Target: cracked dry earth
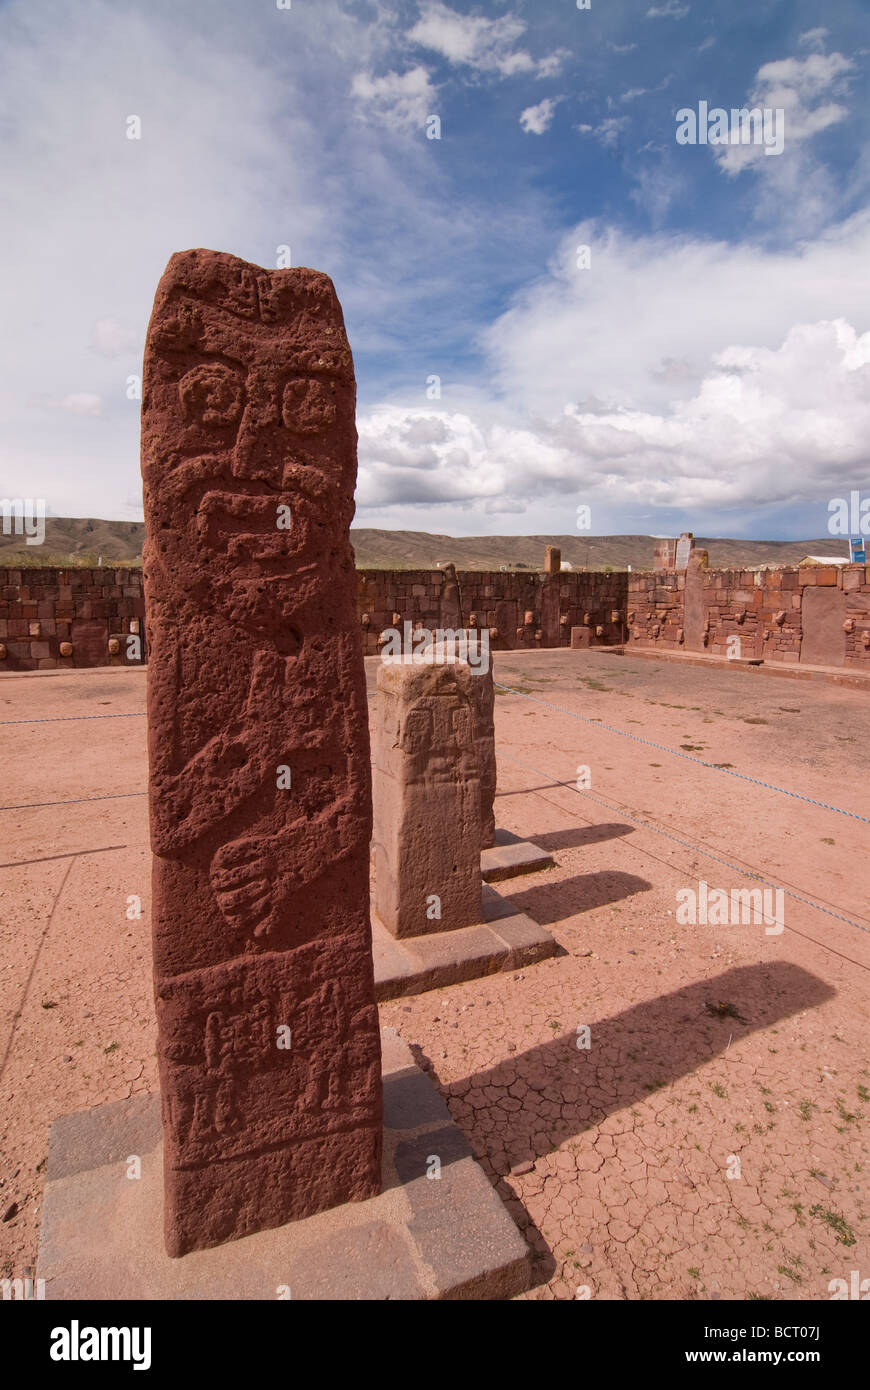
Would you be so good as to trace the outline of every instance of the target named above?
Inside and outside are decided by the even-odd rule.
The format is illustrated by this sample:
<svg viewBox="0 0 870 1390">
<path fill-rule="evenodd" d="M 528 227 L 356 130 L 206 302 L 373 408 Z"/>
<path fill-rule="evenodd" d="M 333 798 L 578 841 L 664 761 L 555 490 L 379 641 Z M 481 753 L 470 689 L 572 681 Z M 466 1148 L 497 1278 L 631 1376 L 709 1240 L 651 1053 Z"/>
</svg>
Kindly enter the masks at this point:
<svg viewBox="0 0 870 1390">
<path fill-rule="evenodd" d="M 870 813 L 855 752 L 868 746 L 870 715 L 865 694 L 745 672 L 691 669 L 600 654 L 546 652 L 497 656 L 494 678 L 520 693 L 499 692 L 496 709 L 499 765 L 498 823 L 552 850 L 557 868 L 501 885 L 523 911 L 550 927 L 566 954 L 535 967 L 392 1003 L 382 1012 L 417 1049 L 535 1254 L 537 1285 L 531 1299 L 827 1299 L 832 1278 L 870 1277 L 870 1062 L 867 1021 L 870 926 L 865 910 L 870 878 L 867 824 L 749 784 L 596 728 L 597 720 L 712 762 L 866 816 Z M 705 878 L 713 887 L 751 887 L 750 870 L 816 904 L 816 908 L 786 897 L 784 933 L 766 936 L 763 926 L 677 926 L 675 891 Z M 571 784 L 580 764 L 591 767 L 592 790 L 579 794 Z M 590 724 L 558 714 L 535 699 L 581 714 Z"/>
<path fill-rule="evenodd" d="M 518 907 L 553 932 L 563 953 L 546 963 L 382 1005 L 382 1023 L 396 1026 L 435 1081 L 535 1254 L 533 1299 L 827 1299 L 832 1278 L 870 1277 L 868 982 L 870 955 L 868 810 L 861 754 L 870 739 L 870 703 L 863 691 L 727 669 L 692 668 L 592 651 L 508 653 L 496 657 L 497 702 L 498 824 L 551 850 L 556 868 L 500 885 Z M 0 1273 L 18 1275 L 35 1262 L 48 1131 L 55 1116 L 157 1088 L 151 991 L 143 672 L 84 672 L 0 677 L 0 721 L 74 718 L 82 722 L 0 724 L 5 779 L 0 822 Z M 716 887 L 752 887 L 754 873 L 787 890 L 783 934 L 766 936 L 763 926 L 679 926 L 675 893 L 703 878 Z M 574 789 L 579 765 L 591 768 L 591 788 Z M 141 897 L 142 918 L 126 916 L 131 895 Z M 81 717 L 109 713 L 136 717 L 92 722 Z M 808 797 L 808 802 L 761 786 L 762 781 Z"/>
</svg>

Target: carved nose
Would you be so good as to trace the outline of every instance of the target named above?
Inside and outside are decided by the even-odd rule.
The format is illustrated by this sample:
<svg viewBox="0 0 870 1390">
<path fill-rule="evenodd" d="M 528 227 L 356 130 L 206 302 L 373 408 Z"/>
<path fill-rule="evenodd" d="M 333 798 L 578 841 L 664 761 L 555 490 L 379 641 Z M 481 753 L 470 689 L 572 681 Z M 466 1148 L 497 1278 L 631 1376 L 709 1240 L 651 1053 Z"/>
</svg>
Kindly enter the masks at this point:
<svg viewBox="0 0 870 1390">
<path fill-rule="evenodd" d="M 272 472 L 270 443 L 271 421 L 258 416 L 257 412 L 249 406 L 244 413 L 233 454 L 232 467 L 233 475 L 242 478 L 269 480 Z"/>
</svg>

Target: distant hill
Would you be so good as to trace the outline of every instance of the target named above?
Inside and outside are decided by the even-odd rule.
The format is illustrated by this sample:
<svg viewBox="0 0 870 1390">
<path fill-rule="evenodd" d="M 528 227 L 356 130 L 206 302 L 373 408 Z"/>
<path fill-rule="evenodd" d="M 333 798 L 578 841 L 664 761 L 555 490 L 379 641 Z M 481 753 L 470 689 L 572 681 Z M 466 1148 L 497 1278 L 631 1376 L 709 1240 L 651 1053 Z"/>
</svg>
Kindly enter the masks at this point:
<svg viewBox="0 0 870 1390">
<path fill-rule="evenodd" d="M 578 568 L 651 569 L 655 538 L 641 535 L 602 536 L 560 535 L 458 537 L 412 531 L 370 529 L 353 527 L 351 534 L 358 568 L 395 569 L 433 568 L 452 561 L 459 569 L 498 570 L 501 566 L 543 569 L 546 545 L 560 546 L 563 560 Z M 110 520 L 46 517 L 46 537 L 43 547 L 25 547 L 20 536 L 0 534 L 0 565 L 29 565 L 96 564 L 101 555 L 104 564 L 140 564 L 145 524 Z M 695 544 L 708 550 L 710 565 L 719 568 L 746 567 L 768 563 L 794 565 L 807 555 L 847 556 L 849 543 L 829 536 L 799 541 L 766 541 L 698 537 Z"/>
<path fill-rule="evenodd" d="M 123 564 L 140 565 L 145 530 L 144 523 L 82 518 L 63 518 L 45 517 L 45 540 L 43 546 L 27 546 L 21 536 L 3 534 L 0 524 L 0 565 L 52 566 L 68 564 L 97 564 L 101 555 L 104 564 Z"/>
<path fill-rule="evenodd" d="M 615 569 L 652 569 L 655 540 L 652 536 L 636 535 L 597 536 L 559 535 L 455 537 L 419 532 L 353 528 L 351 534 L 359 568 L 429 568 L 451 560 L 458 569 L 498 570 L 502 564 L 514 569 L 519 563 L 531 569 L 543 569 L 546 545 L 560 546 L 563 559 L 576 568 L 603 569 L 607 564 Z M 848 542 L 830 536 L 820 539 L 787 542 L 696 537 L 696 546 L 708 550 L 710 566 L 721 568 L 766 564 L 796 564 L 808 554 L 848 557 Z"/>
</svg>

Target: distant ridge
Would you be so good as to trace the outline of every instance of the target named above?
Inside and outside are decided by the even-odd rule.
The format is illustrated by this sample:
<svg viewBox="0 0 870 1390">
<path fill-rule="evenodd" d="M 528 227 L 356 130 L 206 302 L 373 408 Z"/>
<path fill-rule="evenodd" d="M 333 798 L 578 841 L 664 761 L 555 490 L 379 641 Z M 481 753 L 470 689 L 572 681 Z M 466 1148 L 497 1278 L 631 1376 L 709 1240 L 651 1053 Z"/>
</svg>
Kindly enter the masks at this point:
<svg viewBox="0 0 870 1390">
<path fill-rule="evenodd" d="M 457 537 L 414 531 L 359 528 L 350 531 L 358 568 L 391 569 L 435 568 L 438 563 L 452 562 L 460 569 L 497 570 L 502 566 L 543 569 L 546 545 L 560 546 L 563 559 L 576 568 L 652 569 L 654 537 L 641 535 L 588 536 L 554 535 Z M 22 536 L 0 534 L 0 565 L 25 564 L 29 566 L 96 563 L 100 555 L 104 564 L 141 564 L 144 523 L 93 519 L 48 517 L 44 546 L 25 547 Z M 710 565 L 720 569 L 767 564 L 794 565 L 809 554 L 834 557 L 848 555 L 848 542 L 830 536 L 798 541 L 772 541 L 696 537 L 696 545 L 709 551 Z"/>
</svg>

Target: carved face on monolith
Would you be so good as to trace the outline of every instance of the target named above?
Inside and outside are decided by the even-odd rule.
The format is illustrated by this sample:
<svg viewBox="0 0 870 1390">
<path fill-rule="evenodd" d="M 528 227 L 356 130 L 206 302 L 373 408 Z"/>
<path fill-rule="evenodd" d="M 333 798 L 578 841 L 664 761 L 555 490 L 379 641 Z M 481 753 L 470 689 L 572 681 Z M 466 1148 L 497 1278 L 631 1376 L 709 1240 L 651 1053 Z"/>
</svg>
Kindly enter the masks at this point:
<svg viewBox="0 0 870 1390">
<path fill-rule="evenodd" d="M 177 1255 L 378 1191 L 380 1177 L 380 1070 L 369 926 L 367 864 L 371 806 L 366 698 L 349 533 L 356 473 L 353 365 L 338 301 L 328 277 L 309 270 L 268 271 L 216 252 L 191 251 L 173 257 L 157 291 L 145 358 L 142 452 L 146 518 L 145 581 L 149 636 L 149 754 L 154 883 L 154 953 L 165 1140 L 167 1245 Z"/>
<path fill-rule="evenodd" d="M 194 253 L 174 260 L 175 276 L 158 290 L 150 338 L 152 370 L 146 383 L 145 416 L 160 420 L 159 438 L 143 441 L 143 473 L 147 489 L 154 480 L 153 508 L 157 531 L 149 534 L 150 562 L 165 567 L 203 603 L 217 608 L 233 623 L 292 650 L 296 620 L 321 600 L 330 580 L 328 551 L 323 548 L 324 528 L 346 537 L 352 516 L 355 479 L 355 392 L 351 357 L 336 296 L 328 278 L 307 271 L 267 272 L 229 258 Z M 292 343 L 285 328 L 293 323 Z"/>
</svg>

